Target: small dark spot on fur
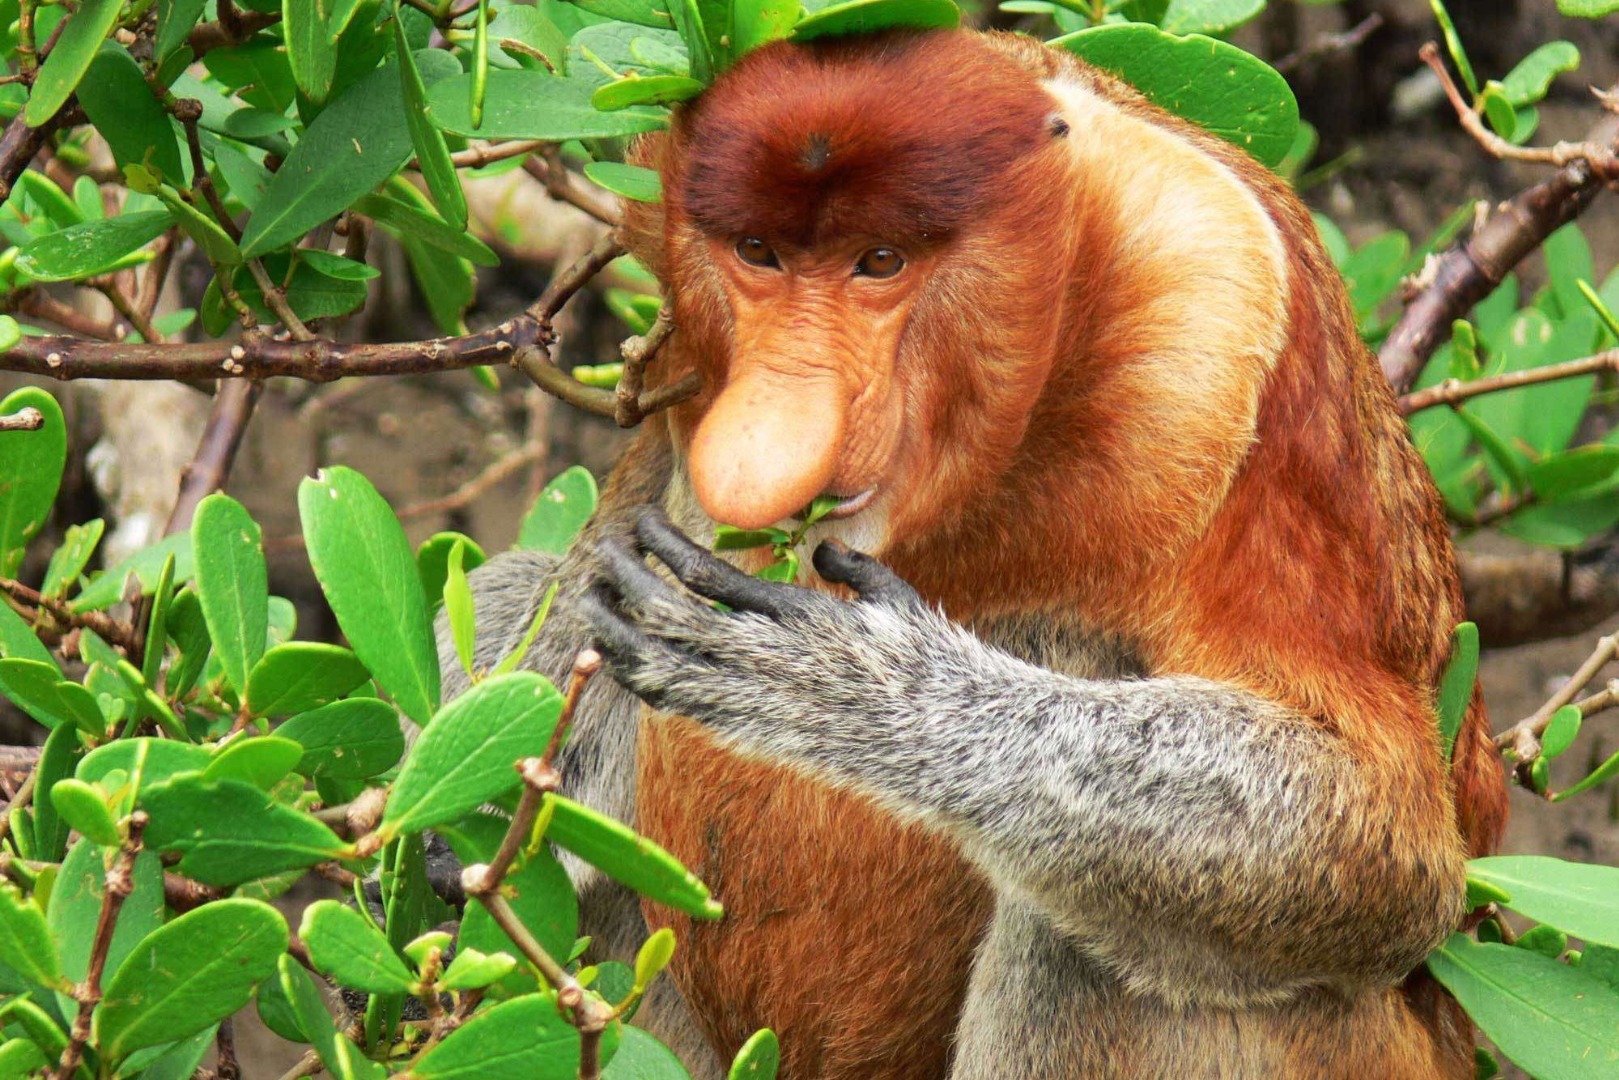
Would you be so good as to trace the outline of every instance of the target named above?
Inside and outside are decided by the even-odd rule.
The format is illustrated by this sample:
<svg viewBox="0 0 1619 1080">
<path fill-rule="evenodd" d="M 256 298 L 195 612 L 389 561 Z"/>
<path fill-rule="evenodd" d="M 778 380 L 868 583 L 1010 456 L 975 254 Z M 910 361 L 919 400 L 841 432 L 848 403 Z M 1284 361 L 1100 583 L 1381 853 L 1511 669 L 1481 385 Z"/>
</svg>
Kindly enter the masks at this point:
<svg viewBox="0 0 1619 1080">
<path fill-rule="evenodd" d="M 830 141 L 828 137 L 820 134 L 809 136 L 801 159 L 804 166 L 807 170 L 817 171 L 825 167 L 830 157 Z"/>
<path fill-rule="evenodd" d="M 1054 138 L 1062 138 L 1067 136 L 1070 131 L 1070 126 L 1066 120 L 1060 116 L 1053 116 L 1049 123 L 1049 129 L 1050 135 Z"/>
</svg>

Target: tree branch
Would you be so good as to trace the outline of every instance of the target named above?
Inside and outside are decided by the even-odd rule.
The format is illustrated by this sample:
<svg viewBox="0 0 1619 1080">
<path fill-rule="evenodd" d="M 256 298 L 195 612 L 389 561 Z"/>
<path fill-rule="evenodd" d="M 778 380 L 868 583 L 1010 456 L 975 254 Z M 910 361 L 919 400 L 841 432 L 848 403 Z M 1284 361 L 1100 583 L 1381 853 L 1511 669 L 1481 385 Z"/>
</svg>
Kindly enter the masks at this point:
<svg viewBox="0 0 1619 1080">
<path fill-rule="evenodd" d="M 1591 356 L 1537 368 L 1514 371 L 1468 381 L 1451 378 L 1423 390 L 1406 394 L 1399 399 L 1400 413 L 1407 416 L 1422 410 L 1441 405 L 1453 406 L 1469 399 L 1491 393 L 1568 378 L 1608 371 L 1619 371 L 1619 349 L 1611 349 Z"/>
<path fill-rule="evenodd" d="M 1379 361 L 1397 394 L 1406 391 L 1441 342 L 1448 338 L 1452 324 L 1493 291 L 1523 258 L 1539 247 L 1552 232 L 1581 214 L 1604 186 L 1604 179 L 1583 158 L 1563 166 L 1552 176 L 1504 202 L 1463 242 L 1432 259 L 1421 275 L 1422 285 L 1379 351 Z M 1588 132 L 1584 142 L 1611 146 L 1619 135 L 1619 116 L 1608 114 Z"/>
<path fill-rule="evenodd" d="M 615 200 L 605 192 L 581 185 L 562 161 L 560 149 L 552 143 L 546 149 L 524 161 L 523 168 L 531 176 L 540 181 L 552 198 L 566 202 L 607 224 L 615 226 L 620 222 L 621 216 Z"/>
<path fill-rule="evenodd" d="M 32 407 L 27 407 L 16 413 L 0 417 L 0 432 L 13 431 L 35 431 L 43 427 L 44 417 L 41 411 Z"/>
</svg>

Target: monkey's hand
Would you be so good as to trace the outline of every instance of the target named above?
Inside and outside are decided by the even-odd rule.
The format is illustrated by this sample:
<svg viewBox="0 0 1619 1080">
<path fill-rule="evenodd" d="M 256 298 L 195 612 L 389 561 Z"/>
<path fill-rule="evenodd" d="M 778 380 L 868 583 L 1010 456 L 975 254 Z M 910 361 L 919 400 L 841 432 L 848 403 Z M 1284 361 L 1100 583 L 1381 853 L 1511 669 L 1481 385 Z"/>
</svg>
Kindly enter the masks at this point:
<svg viewBox="0 0 1619 1080">
<path fill-rule="evenodd" d="M 913 589 L 876 560 L 835 544 L 822 544 L 814 554 L 814 566 L 825 580 L 851 586 L 861 598 L 853 603 L 800 587 L 764 581 L 736 569 L 692 542 L 657 510 L 647 510 L 638 521 L 638 542 L 666 565 L 687 589 L 670 584 L 624 544 L 604 543 L 598 548 L 600 585 L 583 600 L 585 616 L 615 678 L 654 707 L 702 721 L 754 751 L 816 761 L 847 737 L 859 738 L 859 717 L 883 710 L 885 700 L 898 702 L 924 673 L 924 643 L 936 650 L 952 637 L 950 624 L 929 609 Z"/>
</svg>

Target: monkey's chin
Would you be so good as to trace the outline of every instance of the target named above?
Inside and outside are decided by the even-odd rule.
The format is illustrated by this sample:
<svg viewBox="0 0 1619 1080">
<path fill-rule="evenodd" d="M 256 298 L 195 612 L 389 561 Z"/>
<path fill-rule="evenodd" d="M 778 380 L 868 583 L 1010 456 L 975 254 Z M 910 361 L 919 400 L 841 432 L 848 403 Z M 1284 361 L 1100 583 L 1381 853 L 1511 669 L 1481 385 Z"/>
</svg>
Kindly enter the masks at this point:
<svg viewBox="0 0 1619 1080">
<path fill-rule="evenodd" d="M 850 518 L 862 512 L 875 501 L 878 491 L 877 487 L 873 486 L 855 495 L 840 497 L 838 504 L 824 515 L 824 520 L 838 520 Z"/>
</svg>

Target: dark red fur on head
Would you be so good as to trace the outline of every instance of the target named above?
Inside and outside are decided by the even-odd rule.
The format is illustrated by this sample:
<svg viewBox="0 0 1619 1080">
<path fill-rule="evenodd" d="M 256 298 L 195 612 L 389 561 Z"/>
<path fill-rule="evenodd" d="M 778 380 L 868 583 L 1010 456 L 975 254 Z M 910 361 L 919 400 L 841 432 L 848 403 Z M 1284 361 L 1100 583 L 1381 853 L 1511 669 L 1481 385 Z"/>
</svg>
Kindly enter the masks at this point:
<svg viewBox="0 0 1619 1080">
<path fill-rule="evenodd" d="M 777 43 L 751 53 L 679 116 L 678 132 L 689 148 L 689 169 L 681 192 L 687 213 L 704 232 L 721 237 L 753 236 L 805 250 L 831 238 L 854 237 L 924 248 L 945 241 L 957 228 L 995 208 L 1009 167 L 1057 133 L 1049 126 L 1052 104 L 1029 73 L 998 60 L 974 35 L 897 32 L 807 44 Z"/>
</svg>

